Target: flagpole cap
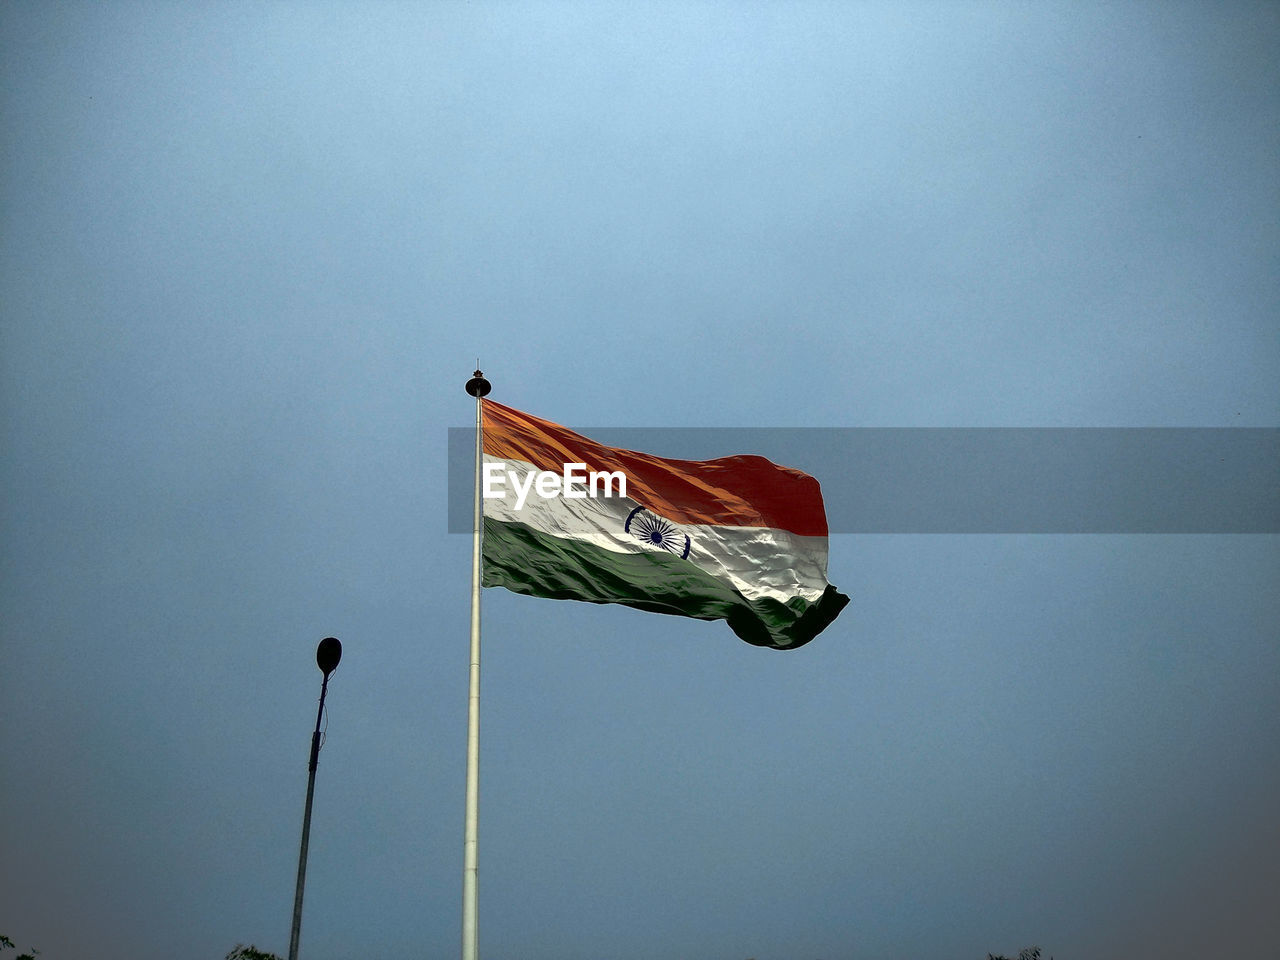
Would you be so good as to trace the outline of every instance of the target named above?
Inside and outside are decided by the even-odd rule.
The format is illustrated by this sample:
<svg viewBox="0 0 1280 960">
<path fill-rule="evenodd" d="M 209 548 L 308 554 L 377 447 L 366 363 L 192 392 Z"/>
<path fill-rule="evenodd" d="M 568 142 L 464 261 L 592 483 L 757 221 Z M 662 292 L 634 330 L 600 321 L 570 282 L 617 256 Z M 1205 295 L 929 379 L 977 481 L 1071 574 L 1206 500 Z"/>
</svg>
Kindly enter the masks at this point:
<svg viewBox="0 0 1280 960">
<path fill-rule="evenodd" d="M 483 377 L 481 370 L 477 369 L 471 379 L 466 382 L 465 389 L 468 395 L 479 398 L 486 396 L 491 390 L 491 385 L 489 381 Z"/>
</svg>

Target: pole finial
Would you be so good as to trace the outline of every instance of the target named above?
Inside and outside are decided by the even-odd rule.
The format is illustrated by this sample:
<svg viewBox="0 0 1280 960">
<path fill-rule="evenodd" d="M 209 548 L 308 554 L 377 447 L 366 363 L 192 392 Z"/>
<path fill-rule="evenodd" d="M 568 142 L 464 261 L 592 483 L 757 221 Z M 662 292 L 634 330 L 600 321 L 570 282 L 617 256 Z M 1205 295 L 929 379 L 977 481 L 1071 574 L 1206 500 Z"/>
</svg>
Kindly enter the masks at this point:
<svg viewBox="0 0 1280 960">
<path fill-rule="evenodd" d="M 489 381 L 483 377 L 481 370 L 477 368 L 472 378 L 468 380 L 465 386 L 466 393 L 474 397 L 480 398 L 486 396 L 491 390 L 491 385 Z"/>
</svg>

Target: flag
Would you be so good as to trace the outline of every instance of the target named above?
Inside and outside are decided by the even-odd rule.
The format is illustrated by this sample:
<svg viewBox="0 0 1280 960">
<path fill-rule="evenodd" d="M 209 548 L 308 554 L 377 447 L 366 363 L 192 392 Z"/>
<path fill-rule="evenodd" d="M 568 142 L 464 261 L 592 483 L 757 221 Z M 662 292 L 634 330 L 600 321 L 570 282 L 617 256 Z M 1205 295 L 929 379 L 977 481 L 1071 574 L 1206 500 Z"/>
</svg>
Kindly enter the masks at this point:
<svg viewBox="0 0 1280 960">
<path fill-rule="evenodd" d="M 849 600 L 827 582 L 828 531 L 819 483 L 811 476 L 755 456 L 734 456 L 705 461 L 668 459 L 600 444 L 560 426 L 487 399 L 483 403 L 484 516 L 483 531 L 483 585 L 539 597 L 622 604 L 645 610 L 709 620 L 724 619 L 739 638 L 758 646 L 787 650 L 805 644 L 828 626 Z"/>
</svg>

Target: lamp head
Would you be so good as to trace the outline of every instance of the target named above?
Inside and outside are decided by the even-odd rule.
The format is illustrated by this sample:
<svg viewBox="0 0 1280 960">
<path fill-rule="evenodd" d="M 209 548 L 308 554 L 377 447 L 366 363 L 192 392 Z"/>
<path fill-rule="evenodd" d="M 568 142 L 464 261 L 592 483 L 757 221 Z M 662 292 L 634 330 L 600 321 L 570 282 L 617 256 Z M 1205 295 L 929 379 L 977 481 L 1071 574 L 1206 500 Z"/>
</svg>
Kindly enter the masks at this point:
<svg viewBox="0 0 1280 960">
<path fill-rule="evenodd" d="M 317 665 L 326 677 L 334 671 L 338 665 L 342 654 L 341 642 L 335 637 L 327 637 L 320 642 L 317 648 L 316 655 Z"/>
</svg>

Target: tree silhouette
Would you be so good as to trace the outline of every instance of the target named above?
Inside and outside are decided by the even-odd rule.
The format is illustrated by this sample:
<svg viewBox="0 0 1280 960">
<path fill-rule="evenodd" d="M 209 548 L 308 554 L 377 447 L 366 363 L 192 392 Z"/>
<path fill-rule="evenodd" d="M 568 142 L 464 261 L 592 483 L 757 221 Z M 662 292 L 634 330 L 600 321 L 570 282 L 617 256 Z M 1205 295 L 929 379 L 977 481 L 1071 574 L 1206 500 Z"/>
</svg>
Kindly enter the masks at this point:
<svg viewBox="0 0 1280 960">
<path fill-rule="evenodd" d="M 11 939 L 4 935 L 0 935 L 0 951 L 12 949 L 16 949 L 15 945 Z M 35 956 L 39 954 L 39 950 L 33 948 L 28 952 L 17 955 L 13 960 L 35 960 Z"/>
<path fill-rule="evenodd" d="M 1039 946 L 1032 946 L 1020 949 L 1016 960 L 1041 960 L 1041 952 Z M 1003 955 L 996 955 L 989 953 L 987 960 L 1011 960 Z M 1051 956 L 1050 960 L 1054 960 Z"/>
<path fill-rule="evenodd" d="M 224 960 L 282 960 L 276 954 L 259 950 L 253 945 L 245 946 L 241 944 L 237 944 L 235 948 L 227 954 Z"/>
</svg>

